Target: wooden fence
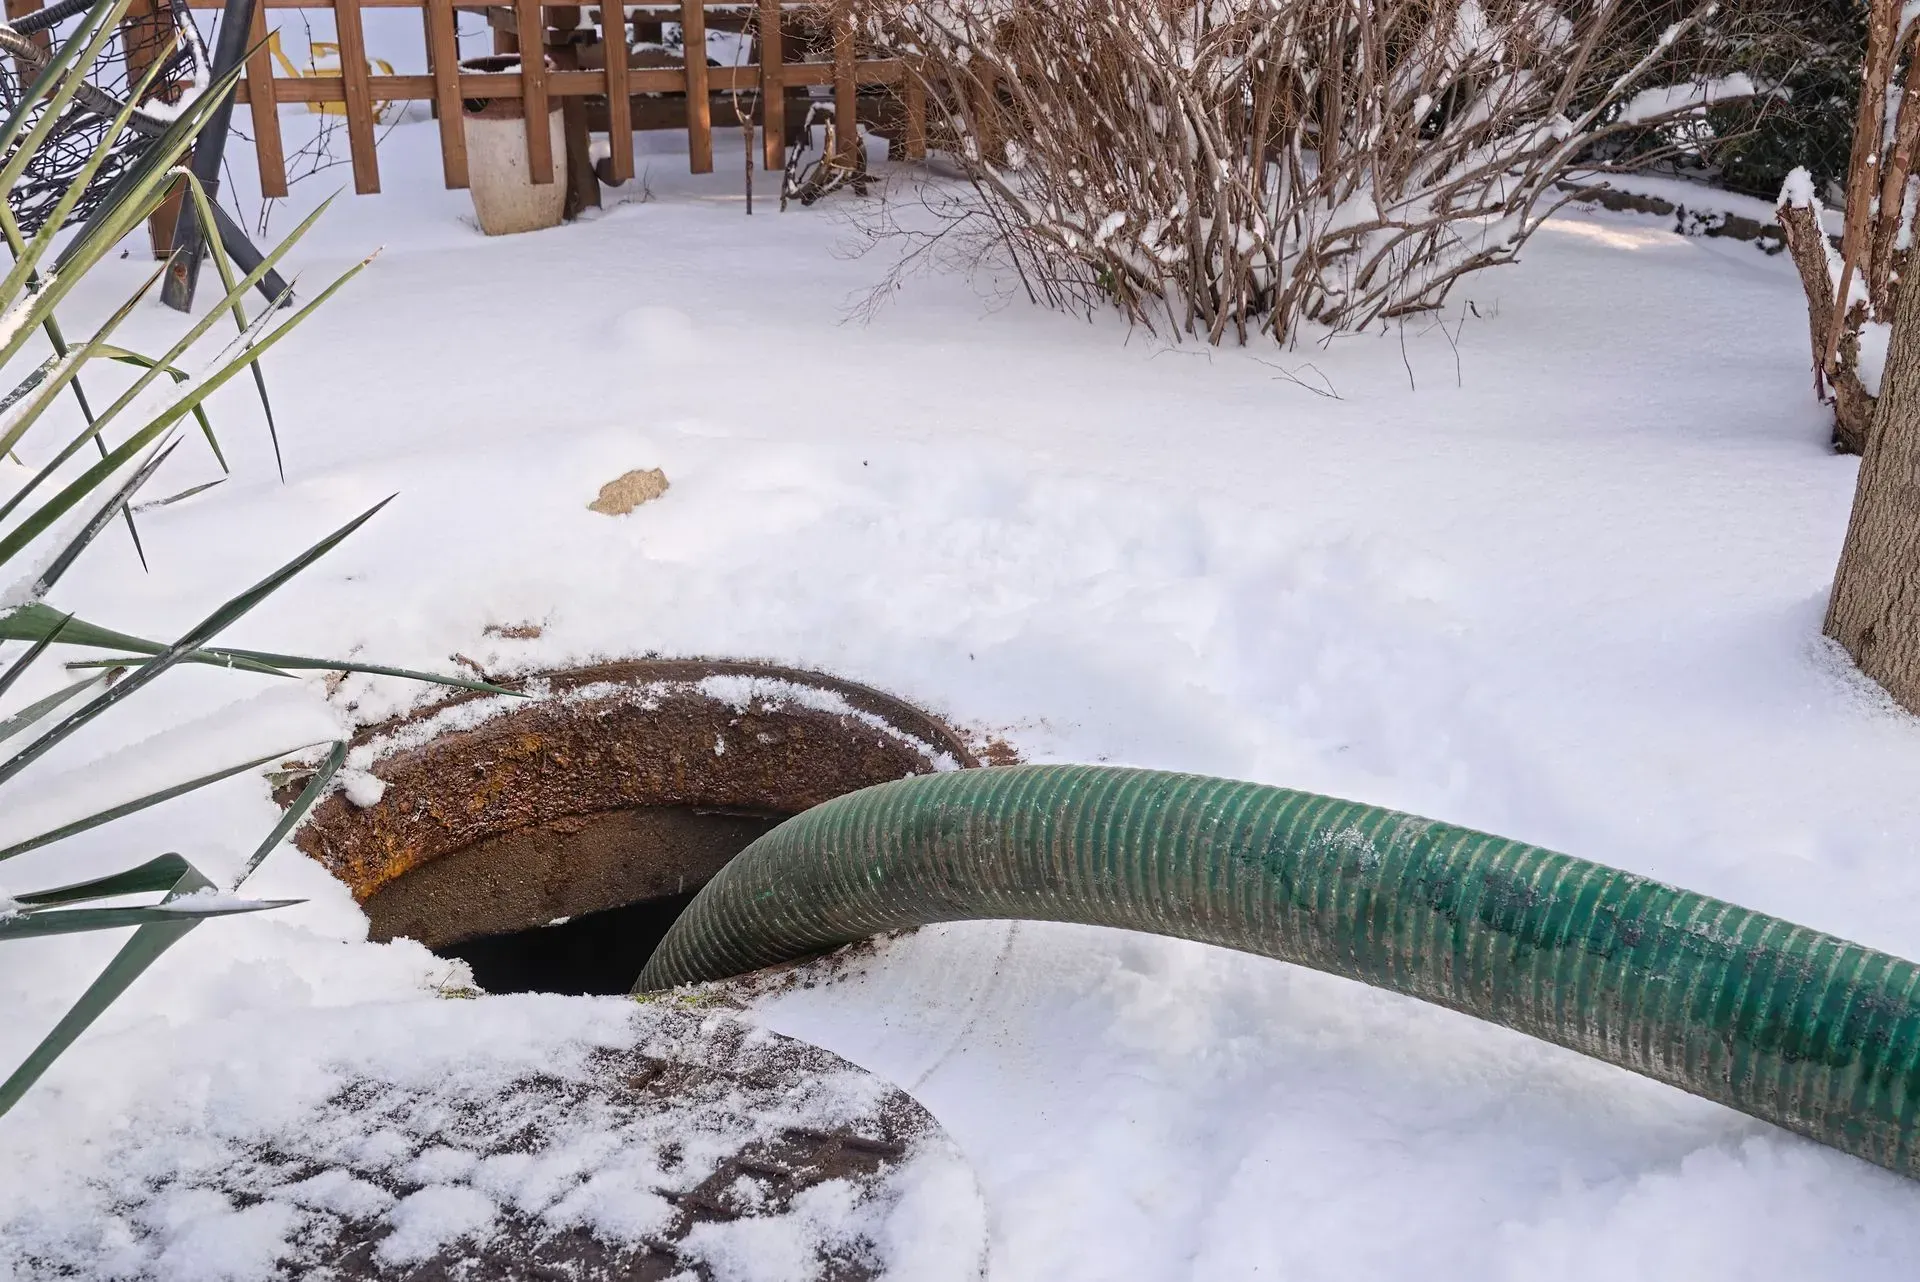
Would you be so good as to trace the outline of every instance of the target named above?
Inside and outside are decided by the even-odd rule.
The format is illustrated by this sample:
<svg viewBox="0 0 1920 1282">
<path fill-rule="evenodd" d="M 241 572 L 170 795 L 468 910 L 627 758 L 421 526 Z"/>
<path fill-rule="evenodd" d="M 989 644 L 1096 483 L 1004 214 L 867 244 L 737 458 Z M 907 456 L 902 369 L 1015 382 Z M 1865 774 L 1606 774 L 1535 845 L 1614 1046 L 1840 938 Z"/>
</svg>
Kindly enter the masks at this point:
<svg viewBox="0 0 1920 1282">
<path fill-rule="evenodd" d="M 608 136 L 610 179 L 615 185 L 633 178 L 633 133 L 647 129 L 686 128 L 693 173 L 712 171 L 712 138 L 717 116 L 738 123 L 742 114 L 763 132 L 765 167 L 783 169 L 797 91 L 832 85 L 837 120 L 854 120 L 861 112 L 860 89 L 901 85 L 897 143 L 909 157 L 925 155 L 925 106 L 917 84 L 898 61 L 860 57 L 850 20 L 823 0 L 688 0 L 622 7 L 621 39 L 600 39 L 593 30 L 598 7 L 515 0 L 495 5 L 439 0 L 256 0 L 250 55 L 237 97 L 249 109 L 263 196 L 286 196 L 287 176 L 278 109 L 281 104 L 342 103 L 355 189 L 364 194 L 381 190 L 375 128 L 380 103 L 424 101 L 434 104 L 446 187 L 468 186 L 462 102 L 467 99 L 524 98 L 529 163 L 537 182 L 555 171 L 547 115 L 556 101 L 564 112 L 571 182 L 595 184 L 586 160 L 589 127 Z M 266 40 L 276 15 L 293 9 L 332 13 L 341 73 L 277 76 Z M 422 15 L 429 72 L 424 75 L 379 75 L 370 70 L 361 14 L 372 9 L 414 9 Z M 494 30 L 496 52 L 517 51 L 521 32 L 541 30 L 552 67 L 539 58 L 526 59 L 519 73 L 462 73 L 456 30 L 457 12 L 483 13 Z M 661 21 L 681 23 L 685 51 L 678 66 L 630 65 L 629 38 L 637 23 L 657 29 Z M 749 36 L 757 58 L 751 65 L 708 66 L 706 33 L 711 26 Z M 9 12 L 40 8 L 40 0 L 8 0 Z M 192 8 L 219 11 L 223 0 L 187 0 Z M 134 0 L 134 10 L 151 13 L 156 0 Z M 585 203 L 598 204 L 597 185 Z"/>
</svg>

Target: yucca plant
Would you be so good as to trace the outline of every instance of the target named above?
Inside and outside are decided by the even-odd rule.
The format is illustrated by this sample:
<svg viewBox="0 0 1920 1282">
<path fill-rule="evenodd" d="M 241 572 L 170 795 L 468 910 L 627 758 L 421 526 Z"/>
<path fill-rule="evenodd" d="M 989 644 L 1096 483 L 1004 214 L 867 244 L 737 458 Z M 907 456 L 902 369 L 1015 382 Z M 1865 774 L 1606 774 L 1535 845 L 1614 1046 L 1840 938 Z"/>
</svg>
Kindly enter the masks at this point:
<svg viewBox="0 0 1920 1282">
<path fill-rule="evenodd" d="M 366 265 L 358 264 L 296 309 L 271 306 L 249 318 L 244 299 L 313 224 L 317 210 L 251 272 L 239 277 L 215 237 L 210 248 L 225 294 L 160 354 L 141 354 L 114 343 L 114 333 L 161 279 L 165 264 L 78 345 L 66 342 L 55 312 L 79 281 L 148 218 L 178 183 L 199 210 L 201 227 L 214 226 L 208 196 L 182 164 L 200 128 L 234 84 L 231 74 L 185 105 L 163 130 L 144 119 L 138 159 L 109 155 L 128 138 L 136 107 L 103 97 L 85 78 L 122 18 L 129 0 L 101 0 L 57 51 L 37 57 L 40 71 L 0 130 L 0 190 L 10 194 L 39 151 L 71 126 L 75 113 L 115 111 L 102 141 L 31 236 L 25 235 L 10 203 L 0 203 L 0 230 L 13 259 L 0 282 L 0 386 L 14 385 L 0 402 L 0 455 L 45 454 L 40 468 L 0 499 L 0 585 L 0 647 L 25 646 L 0 663 L 0 700 L 57 645 L 109 651 L 108 657 L 72 662 L 60 687 L 0 718 L 0 808 L 28 791 L 33 768 L 55 747 L 183 662 L 285 677 L 302 670 L 373 672 L 488 690 L 480 683 L 358 663 L 213 647 L 216 636 L 373 517 L 376 505 L 235 597 L 172 642 L 154 641 L 87 622 L 48 604 L 48 598 L 80 553 L 118 520 L 139 544 L 132 503 L 177 447 L 190 419 L 219 459 L 219 444 L 203 407 L 208 396 L 249 369 L 272 428 L 259 360 Z M 238 888 L 320 795 L 345 759 L 345 743 L 336 743 L 293 806 L 224 888 L 179 853 L 165 853 L 110 876 L 0 897 L 0 942 L 136 926 L 135 933 L 27 1059 L 0 1082 L 0 1115 L 9 1110 L 58 1057 L 159 955 L 207 917 L 280 906 L 237 896 Z M 5 862 L 286 755 L 278 753 L 178 783 L 0 848 L 0 872 Z M 97 411 L 86 396 L 81 376 L 99 361 L 131 366 L 125 390 Z M 223 317 L 232 317 L 239 333 L 198 376 L 181 369 L 182 358 Z M 111 157 L 117 170 L 97 206 L 55 255 L 56 238 Z M 36 362 L 27 353 L 35 335 L 44 335 L 52 354 Z M 79 424 L 50 411 L 70 394 Z M 138 103 L 150 84 L 129 95 Z"/>
</svg>

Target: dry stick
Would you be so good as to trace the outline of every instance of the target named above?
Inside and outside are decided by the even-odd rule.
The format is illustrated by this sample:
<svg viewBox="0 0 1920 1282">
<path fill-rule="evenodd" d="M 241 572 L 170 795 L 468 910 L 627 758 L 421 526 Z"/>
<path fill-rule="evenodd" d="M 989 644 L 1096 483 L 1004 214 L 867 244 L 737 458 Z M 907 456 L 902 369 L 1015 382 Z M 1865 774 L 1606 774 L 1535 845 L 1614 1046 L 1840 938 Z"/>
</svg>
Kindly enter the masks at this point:
<svg viewBox="0 0 1920 1282">
<path fill-rule="evenodd" d="M 743 149 L 745 214 L 750 217 L 753 212 L 754 130 L 752 113 L 744 107 L 740 85 L 741 80 L 737 46 L 733 78 L 729 88 L 730 98 L 742 131 Z M 752 40 L 743 40 L 742 44 L 759 43 L 756 29 L 757 15 L 750 13 L 742 33 Z"/>
<path fill-rule="evenodd" d="M 1238 115 L 1217 112 L 1211 99 L 1197 101 L 1189 90 L 1181 89 L 1181 96 L 1190 102 L 1189 110 L 1197 114 L 1195 134 L 1201 154 L 1221 196 L 1213 238 L 1224 265 L 1225 285 L 1209 340 L 1217 344 L 1230 320 L 1241 343 L 1245 342 L 1245 295 L 1252 254 L 1240 251 L 1237 232 L 1249 229 L 1251 201 L 1242 202 L 1246 194 L 1246 175 L 1241 168 L 1245 157 L 1258 153 L 1234 143 L 1231 138 L 1212 136 L 1223 122 L 1238 120 Z"/>
</svg>

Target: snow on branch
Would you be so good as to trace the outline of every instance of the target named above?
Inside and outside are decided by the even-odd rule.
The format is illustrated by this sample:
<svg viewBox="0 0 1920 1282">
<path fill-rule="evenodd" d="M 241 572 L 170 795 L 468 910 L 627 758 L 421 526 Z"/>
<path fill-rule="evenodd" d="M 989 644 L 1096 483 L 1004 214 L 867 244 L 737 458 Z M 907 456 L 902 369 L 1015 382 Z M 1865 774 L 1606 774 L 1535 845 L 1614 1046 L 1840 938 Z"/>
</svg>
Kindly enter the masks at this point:
<svg viewBox="0 0 1920 1282">
<path fill-rule="evenodd" d="M 1682 84 L 1642 89 L 1629 100 L 1617 120 L 1624 124 L 1647 123 L 1698 110 L 1718 102 L 1757 96 L 1759 92 L 1747 74 L 1737 73 L 1729 76 Z"/>
</svg>

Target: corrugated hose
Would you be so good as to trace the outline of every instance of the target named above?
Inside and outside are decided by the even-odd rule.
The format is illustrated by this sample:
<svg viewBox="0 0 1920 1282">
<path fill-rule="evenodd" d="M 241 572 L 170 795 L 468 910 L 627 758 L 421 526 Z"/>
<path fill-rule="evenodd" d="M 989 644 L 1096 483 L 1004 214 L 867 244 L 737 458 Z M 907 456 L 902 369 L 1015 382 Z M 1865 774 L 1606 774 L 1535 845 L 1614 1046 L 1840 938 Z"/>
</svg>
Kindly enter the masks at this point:
<svg viewBox="0 0 1920 1282">
<path fill-rule="evenodd" d="M 1148 770 L 1047 764 L 928 775 L 861 790 L 806 811 L 755 841 L 704 888 L 655 951 L 635 985 L 635 993 L 743 974 L 879 934 L 947 920 L 1026 919 L 1096 924 L 1195 940 L 1296 963 L 1461 1011 L 1681 1088 L 1914 1178 L 1920 1082 L 1920 966 L 1882 952 L 1643 877 L 1515 841 L 1390 810 L 1270 786 Z"/>
</svg>

